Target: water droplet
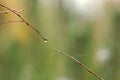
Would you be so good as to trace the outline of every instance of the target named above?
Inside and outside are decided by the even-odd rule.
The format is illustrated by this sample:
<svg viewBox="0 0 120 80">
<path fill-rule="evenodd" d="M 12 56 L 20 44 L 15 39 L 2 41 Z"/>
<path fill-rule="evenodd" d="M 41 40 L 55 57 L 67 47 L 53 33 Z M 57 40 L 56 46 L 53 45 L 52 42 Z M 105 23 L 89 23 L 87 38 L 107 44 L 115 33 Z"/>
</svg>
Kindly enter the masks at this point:
<svg viewBox="0 0 120 80">
<path fill-rule="evenodd" d="M 46 43 L 49 41 L 44 41 Z"/>
<path fill-rule="evenodd" d="M 47 43 L 48 41 L 48 39 L 44 39 L 44 42 Z"/>
</svg>

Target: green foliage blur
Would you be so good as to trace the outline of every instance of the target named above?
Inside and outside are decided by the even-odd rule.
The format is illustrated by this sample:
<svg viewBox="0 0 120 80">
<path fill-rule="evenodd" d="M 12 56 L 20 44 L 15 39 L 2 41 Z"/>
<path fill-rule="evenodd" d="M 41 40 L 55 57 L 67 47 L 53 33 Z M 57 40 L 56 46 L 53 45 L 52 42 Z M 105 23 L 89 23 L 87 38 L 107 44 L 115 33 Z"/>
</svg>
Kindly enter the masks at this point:
<svg viewBox="0 0 120 80">
<path fill-rule="evenodd" d="M 48 42 L 46 43 L 42 40 L 38 34 L 28 26 L 23 23 L 14 23 L 0 24 L 0 80 L 98 80 L 90 74 L 75 62 L 71 60 L 63 55 L 58 54 L 53 50 L 57 49 L 65 52 L 73 56 L 81 62 L 86 65 L 92 70 L 104 78 L 104 80 L 120 80 L 120 14 L 119 3 L 114 3 L 114 0 L 107 3 L 106 2 L 104 7 L 105 13 L 97 17 L 93 13 L 93 16 L 86 16 L 82 14 L 76 12 L 65 7 L 65 3 L 64 0 L 1 0 L 0 2 L 12 9 L 19 10 L 23 8 L 26 9 L 20 13 L 29 23 L 33 25 L 41 32 L 44 37 L 48 38 Z M 11 13 L 5 14 L 0 14 L 0 22 L 11 20 L 19 20 L 19 18 L 10 12 Z M 0 11 L 6 10 L 1 7 L 0 6 Z M 100 10 L 97 10 L 97 13 L 101 13 Z"/>
</svg>

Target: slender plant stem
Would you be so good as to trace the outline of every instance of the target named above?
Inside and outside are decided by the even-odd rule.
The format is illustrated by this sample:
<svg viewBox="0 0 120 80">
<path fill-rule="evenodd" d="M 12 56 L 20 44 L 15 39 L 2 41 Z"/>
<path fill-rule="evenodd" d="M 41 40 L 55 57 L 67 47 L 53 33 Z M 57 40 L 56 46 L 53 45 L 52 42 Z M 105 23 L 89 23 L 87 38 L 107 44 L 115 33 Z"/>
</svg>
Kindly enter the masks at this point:
<svg viewBox="0 0 120 80">
<path fill-rule="evenodd" d="M 57 50 L 54 51 L 61 54 L 62 54 L 76 62 L 82 67 L 86 70 L 88 71 L 86 72 L 88 72 L 100 80 L 105 80 L 103 78 L 98 75 L 98 74 L 94 72 L 85 65 L 72 56 L 64 52 Z"/>
<path fill-rule="evenodd" d="M 0 22 L 0 25 L 8 23 L 19 22 L 24 22 L 22 21 L 17 20 L 19 21 L 12 21 L 8 20 L 10 21 Z"/>
<path fill-rule="evenodd" d="M 25 20 L 19 13 L 14 10 L 13 10 L 6 6 L 1 3 L 0 2 L 0 6 L 10 11 L 20 18 L 25 24 L 37 32 L 42 39 L 46 42 L 49 40 L 45 38 L 44 37 L 39 31 L 40 30 L 38 30 L 32 25 Z"/>
<path fill-rule="evenodd" d="M 0 11 L 0 14 L 7 14 L 12 11 L 8 10 L 6 11 Z M 17 11 L 18 10 L 12 10 L 18 13 L 20 13 L 25 10 L 23 9 L 25 8 L 21 9 Z"/>
<path fill-rule="evenodd" d="M 0 14 L 7 14 L 11 11 L 0 11 Z"/>
</svg>

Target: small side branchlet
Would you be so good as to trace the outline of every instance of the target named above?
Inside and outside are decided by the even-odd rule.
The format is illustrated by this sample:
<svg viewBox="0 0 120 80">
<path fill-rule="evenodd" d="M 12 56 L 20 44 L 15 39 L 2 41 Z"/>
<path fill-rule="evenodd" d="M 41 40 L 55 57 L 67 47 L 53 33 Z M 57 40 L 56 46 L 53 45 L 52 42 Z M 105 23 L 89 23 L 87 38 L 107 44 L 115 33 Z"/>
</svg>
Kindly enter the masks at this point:
<svg viewBox="0 0 120 80">
<path fill-rule="evenodd" d="M 6 10 L 8 11 L 0 11 L 0 14 L 7 14 L 11 12 L 12 11 Z M 20 12 L 24 11 L 24 8 L 19 10 L 18 11 L 14 9 L 12 10 L 18 13 L 22 13 Z"/>
<path fill-rule="evenodd" d="M 103 78 L 98 75 L 98 74 L 94 72 L 89 68 L 78 60 L 72 56 L 62 51 L 56 50 L 54 51 L 61 54 L 62 54 L 69 58 L 77 63 L 82 67 L 88 72 L 100 80 L 105 80 Z"/>
<path fill-rule="evenodd" d="M 24 21 L 16 20 L 17 21 L 8 20 L 10 21 L 0 22 L 0 25 L 8 23 L 13 23 L 16 22 L 14 23 L 18 22 L 22 22 Z"/>
<path fill-rule="evenodd" d="M 22 20 L 20 21 L 11 21 L 1 22 L 1 24 L 9 23 L 16 22 L 24 22 L 24 23 L 35 31 L 36 31 L 39 36 L 45 41 L 43 42 L 47 42 L 49 40 L 47 39 L 42 35 L 38 29 L 37 29 L 23 18 L 19 13 L 22 13 L 20 12 L 24 11 L 24 9 L 18 10 L 20 11 L 10 9 L 10 8 L 6 6 L 1 3 L 0 2 L 0 6 L 8 10 L 9 11 L 0 11 L 0 14 L 9 14 L 7 13 L 11 12 L 17 16 Z"/>
</svg>

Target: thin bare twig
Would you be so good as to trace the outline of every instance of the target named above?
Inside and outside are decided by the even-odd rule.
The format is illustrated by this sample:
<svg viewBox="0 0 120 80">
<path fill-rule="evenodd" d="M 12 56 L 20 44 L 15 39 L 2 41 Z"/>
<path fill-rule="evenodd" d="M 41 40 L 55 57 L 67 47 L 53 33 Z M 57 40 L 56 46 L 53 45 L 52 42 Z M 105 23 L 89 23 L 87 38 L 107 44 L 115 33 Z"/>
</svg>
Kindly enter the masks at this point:
<svg viewBox="0 0 120 80">
<path fill-rule="evenodd" d="M 94 72 L 85 65 L 72 56 L 64 52 L 57 50 L 54 51 L 61 54 L 62 54 L 76 62 L 86 70 L 91 74 L 100 80 L 104 80 L 104 79 Z"/>
<path fill-rule="evenodd" d="M 43 42 L 47 42 L 49 40 L 45 38 L 44 37 L 39 31 L 40 30 L 37 30 L 34 26 L 29 23 L 18 13 L 14 10 L 13 10 L 6 6 L 1 3 L 0 2 L 0 6 L 10 11 L 20 18 L 25 24 L 37 32 L 40 37 L 45 41 Z"/>
<path fill-rule="evenodd" d="M 0 14 L 7 14 L 11 11 L 0 11 Z"/>
<path fill-rule="evenodd" d="M 0 25 L 8 23 L 19 22 L 24 22 L 19 20 L 18 21 L 14 21 L 8 20 L 10 21 L 0 22 Z"/>
<path fill-rule="evenodd" d="M 24 9 L 23 7 L 22 9 L 21 9 L 18 11 L 16 12 L 20 13 L 25 10 Z"/>
<path fill-rule="evenodd" d="M 6 11 L 0 11 L 0 14 L 7 14 L 12 11 L 8 10 Z M 25 10 L 23 9 L 25 8 L 21 9 L 17 11 L 18 10 L 12 10 L 18 13 L 20 13 Z"/>
</svg>

